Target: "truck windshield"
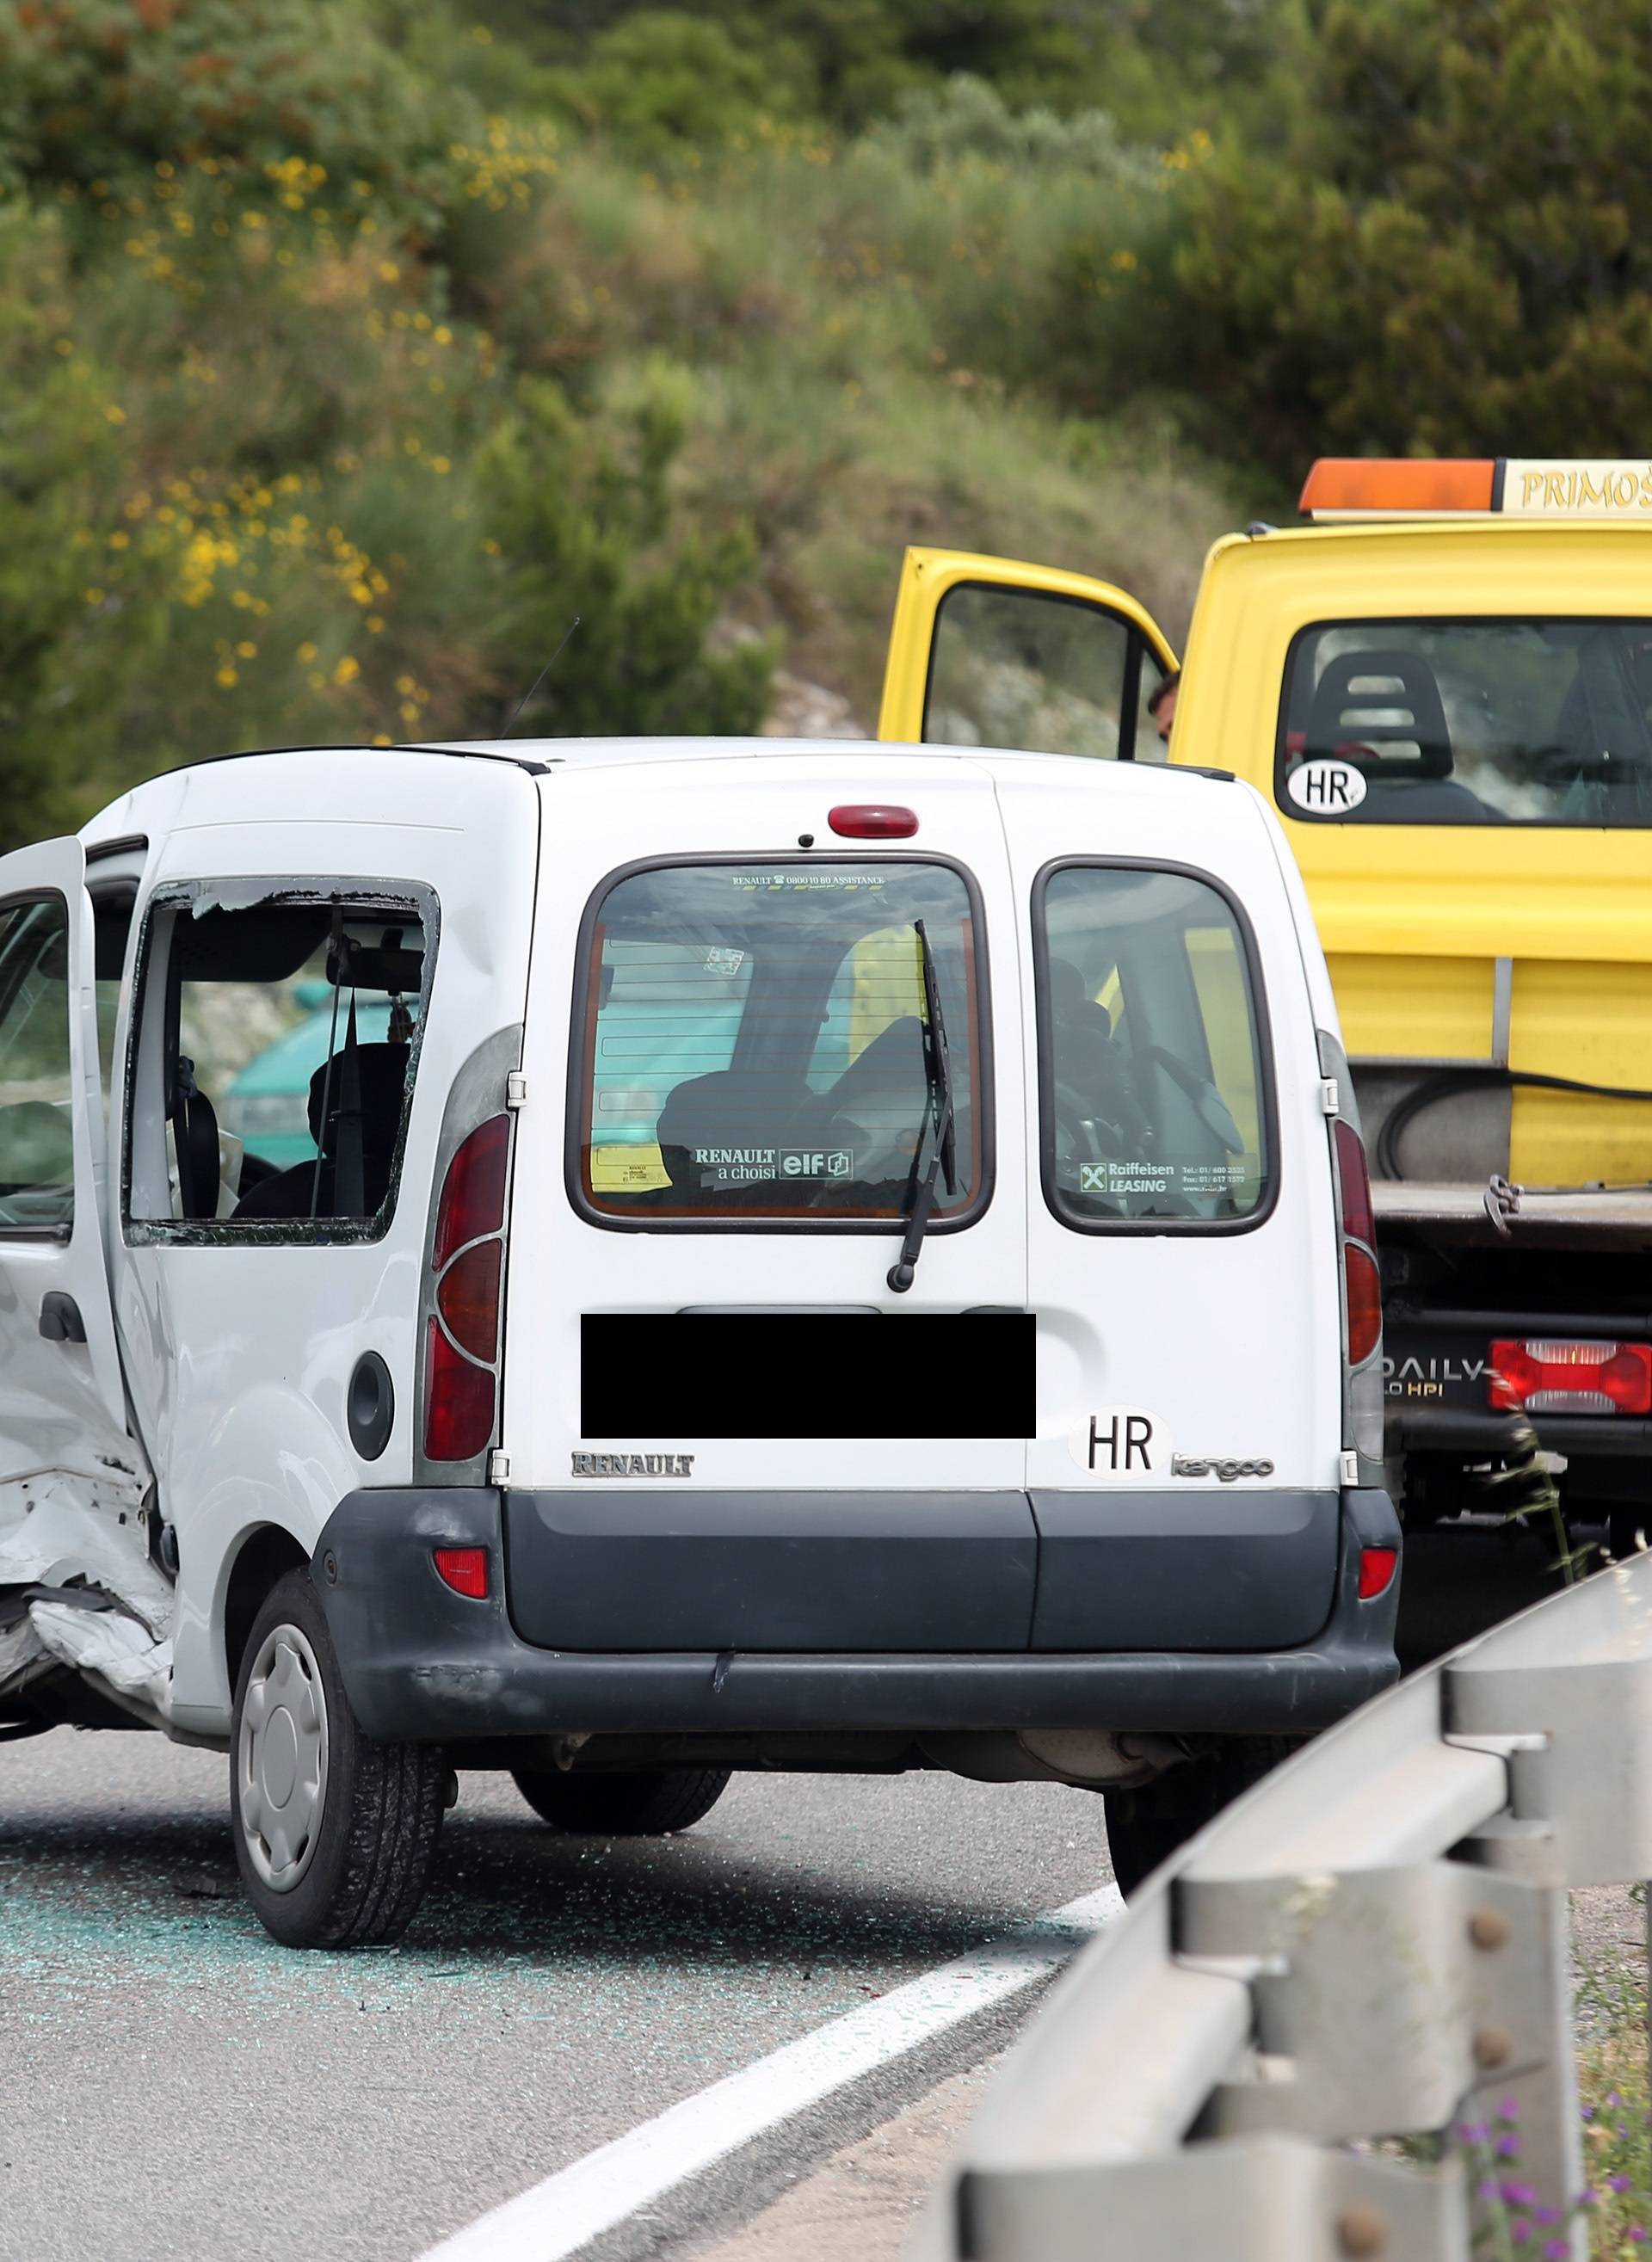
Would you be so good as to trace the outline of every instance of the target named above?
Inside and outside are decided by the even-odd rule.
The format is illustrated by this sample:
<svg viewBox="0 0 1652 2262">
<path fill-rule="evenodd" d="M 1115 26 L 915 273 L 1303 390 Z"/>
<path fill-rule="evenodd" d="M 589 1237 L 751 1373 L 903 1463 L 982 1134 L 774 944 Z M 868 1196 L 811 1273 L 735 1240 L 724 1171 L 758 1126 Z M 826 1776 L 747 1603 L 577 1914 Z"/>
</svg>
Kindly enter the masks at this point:
<svg viewBox="0 0 1652 2262">
<path fill-rule="evenodd" d="M 1652 825 L 1652 621 L 1562 619 L 1412 619 L 1318 624 L 1296 637 L 1288 662 L 1276 760 L 1276 800 L 1295 821 L 1427 825 L 1523 824 L 1552 826 L 1639 827 Z"/>
<path fill-rule="evenodd" d="M 618 879 L 597 903 L 591 933 L 581 1082 L 582 1195 L 596 1212 L 648 1222 L 723 1216 L 898 1221 L 911 1209 L 934 1106 L 926 1053 L 923 958 L 915 922 L 928 937 L 948 1037 L 956 1118 L 956 1189 L 937 1188 L 936 1222 L 973 1207 L 982 1185 L 976 1098 L 979 1086 L 977 928 L 964 877 L 949 866 L 868 859 L 768 864 L 720 862 L 654 868 Z"/>
</svg>

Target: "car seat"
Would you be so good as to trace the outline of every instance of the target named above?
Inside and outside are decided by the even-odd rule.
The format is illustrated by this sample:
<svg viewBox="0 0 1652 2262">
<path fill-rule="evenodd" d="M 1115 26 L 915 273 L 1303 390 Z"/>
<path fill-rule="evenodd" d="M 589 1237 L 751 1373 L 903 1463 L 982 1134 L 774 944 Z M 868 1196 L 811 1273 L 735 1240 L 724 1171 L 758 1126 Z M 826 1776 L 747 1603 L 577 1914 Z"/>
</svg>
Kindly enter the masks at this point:
<svg viewBox="0 0 1652 2262">
<path fill-rule="evenodd" d="M 319 1160 L 299 1164 L 260 1182 L 247 1192 L 234 1210 L 235 1220 L 307 1218 L 313 1213 L 322 1217 L 333 1216 L 340 1127 L 344 1113 L 343 1096 L 344 1053 L 331 1060 L 330 1090 L 327 1063 L 315 1071 L 310 1082 L 307 1114 L 310 1130 L 320 1151 Z M 375 1215 L 386 1195 L 405 1096 L 408 1047 L 401 1044 L 372 1042 L 357 1045 L 355 1054 L 359 1079 L 364 1197 L 361 1215 Z"/>
<path fill-rule="evenodd" d="M 1401 648 L 1338 653 L 1328 661 L 1313 692 L 1304 738 L 1302 761 L 1335 758 L 1346 761 L 1367 779 L 1367 795 L 1354 816 L 1371 821 L 1449 822 L 1483 821 L 1490 812 L 1481 798 L 1453 778 L 1454 756 L 1443 703 L 1432 667 L 1422 654 Z M 1403 746 L 1415 752 L 1384 752 Z"/>
</svg>

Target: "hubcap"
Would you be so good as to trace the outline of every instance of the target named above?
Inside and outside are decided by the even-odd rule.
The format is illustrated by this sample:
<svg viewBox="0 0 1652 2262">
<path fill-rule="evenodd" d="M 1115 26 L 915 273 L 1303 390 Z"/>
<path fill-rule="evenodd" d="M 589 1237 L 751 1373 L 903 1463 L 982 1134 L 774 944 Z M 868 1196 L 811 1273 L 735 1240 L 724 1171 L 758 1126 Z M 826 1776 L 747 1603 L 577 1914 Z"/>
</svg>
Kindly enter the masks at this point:
<svg viewBox="0 0 1652 2262">
<path fill-rule="evenodd" d="M 319 1837 L 327 1788 L 328 1743 L 325 1701 L 318 1660 L 304 1632 L 289 1623 L 272 1629 L 257 1653 L 249 1679 L 237 1736 L 236 1761 L 242 1829 L 255 1868 L 262 1880 L 276 1891 L 292 1891 L 307 1873 Z"/>
</svg>

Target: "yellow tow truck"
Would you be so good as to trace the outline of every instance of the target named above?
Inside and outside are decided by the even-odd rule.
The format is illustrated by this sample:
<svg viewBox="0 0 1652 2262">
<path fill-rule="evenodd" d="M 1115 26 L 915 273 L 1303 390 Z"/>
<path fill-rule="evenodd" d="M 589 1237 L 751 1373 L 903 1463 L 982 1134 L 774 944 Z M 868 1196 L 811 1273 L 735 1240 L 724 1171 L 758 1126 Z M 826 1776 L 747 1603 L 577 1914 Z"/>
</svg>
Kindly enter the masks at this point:
<svg viewBox="0 0 1652 2262">
<path fill-rule="evenodd" d="M 1300 528 L 1250 527 L 1211 549 L 1194 609 L 1169 758 L 1237 774 L 1267 797 L 1295 852 L 1328 955 L 1371 1155 L 1383 1288 L 1389 1476 L 1413 1525 L 1461 1507 L 1465 1472 L 1496 1465 L 1514 1409 L 1528 1414 L 1557 1472 L 1569 1520 L 1607 1523 L 1620 1547 L 1643 1522 L 1652 1463 L 1652 462 L 1322 460 L 1308 477 Z M 913 549 L 904 561 L 880 721 L 882 738 L 1017 746 L 1118 760 L 1165 760 L 1147 702 L 1176 661 L 1165 637 L 1129 593 L 1088 578 L 999 558 Z"/>
</svg>

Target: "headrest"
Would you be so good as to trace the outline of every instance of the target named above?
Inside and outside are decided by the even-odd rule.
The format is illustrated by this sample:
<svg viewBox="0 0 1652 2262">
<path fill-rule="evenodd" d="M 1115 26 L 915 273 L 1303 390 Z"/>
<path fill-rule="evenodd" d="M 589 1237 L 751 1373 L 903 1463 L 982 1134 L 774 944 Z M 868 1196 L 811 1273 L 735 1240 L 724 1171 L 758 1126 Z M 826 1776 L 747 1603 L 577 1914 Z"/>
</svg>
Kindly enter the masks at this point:
<svg viewBox="0 0 1652 2262">
<path fill-rule="evenodd" d="M 679 1084 L 668 1097 L 657 1120 L 656 1137 L 661 1148 L 774 1146 L 785 1142 L 793 1122 L 815 1097 L 804 1080 L 784 1072 L 727 1070 L 710 1072 Z"/>
<path fill-rule="evenodd" d="M 1340 757 L 1373 779 L 1445 778 L 1452 774 L 1453 759 L 1444 707 L 1430 662 L 1413 651 L 1396 649 L 1338 653 L 1328 661 L 1314 689 L 1305 735 L 1304 760 Z"/>
<path fill-rule="evenodd" d="M 357 1052 L 360 1083 L 364 1155 L 383 1158 L 393 1149 L 400 1119 L 409 1048 L 405 1045 L 381 1041 L 357 1044 Z M 328 1075 L 326 1063 L 312 1075 L 307 1111 L 311 1134 L 322 1155 L 335 1157 L 343 1070 L 343 1051 L 333 1055 L 328 1121 L 323 1135 L 321 1111 Z"/>
</svg>

